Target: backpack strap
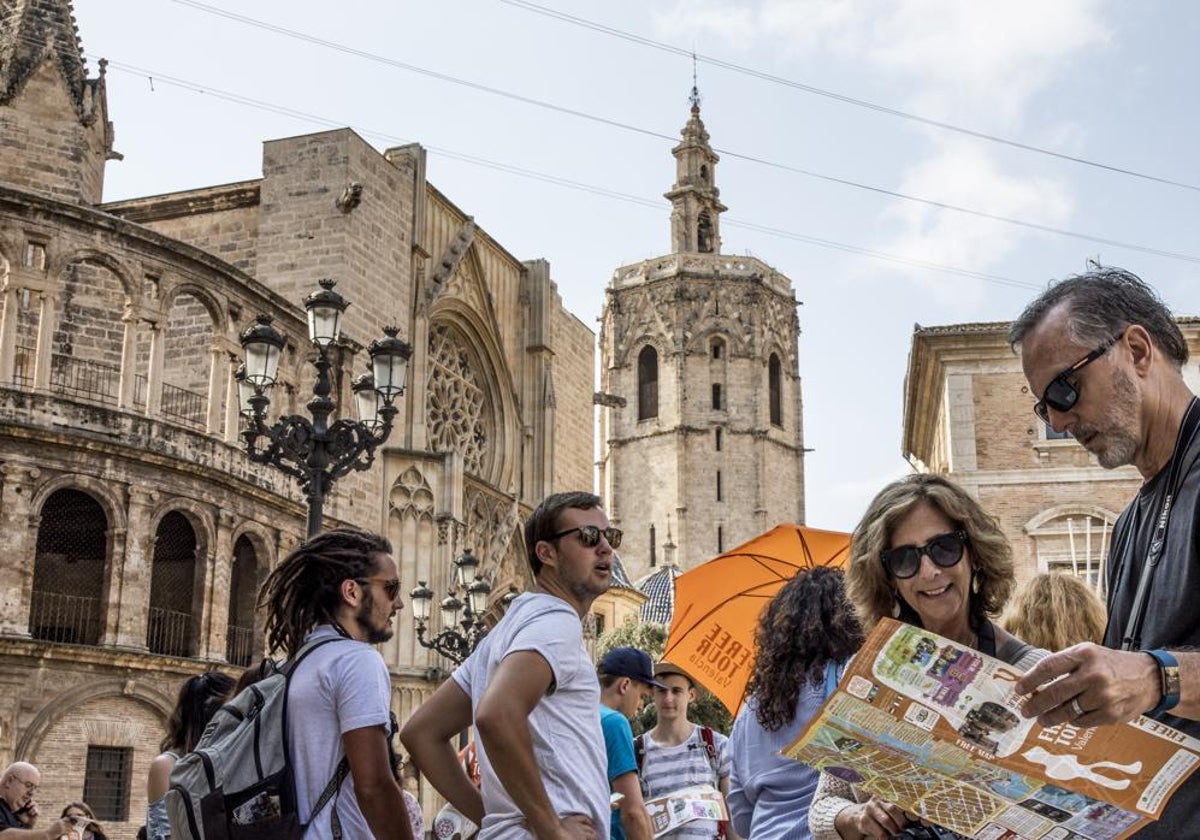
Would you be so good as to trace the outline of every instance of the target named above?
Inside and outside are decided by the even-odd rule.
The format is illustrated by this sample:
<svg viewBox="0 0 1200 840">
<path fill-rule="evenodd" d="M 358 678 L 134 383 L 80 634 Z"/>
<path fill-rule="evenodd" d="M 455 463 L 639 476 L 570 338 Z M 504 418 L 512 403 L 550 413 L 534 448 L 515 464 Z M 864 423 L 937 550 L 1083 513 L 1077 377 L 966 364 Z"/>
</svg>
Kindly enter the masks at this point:
<svg viewBox="0 0 1200 840">
<path fill-rule="evenodd" d="M 343 755 L 336 768 L 333 776 L 328 783 L 315 804 L 311 814 L 305 825 L 310 825 L 324 807 L 340 790 L 341 786 L 349 772 L 348 759 Z M 335 838 L 340 837 L 340 820 L 338 819 L 335 805 L 333 816 L 336 826 L 334 833 Z"/>
<path fill-rule="evenodd" d="M 716 747 L 713 729 L 706 725 L 700 727 L 700 732 L 714 777 L 714 787 L 719 788 L 719 755 Z M 727 836 L 726 821 L 718 821 L 717 840 L 724 840 Z"/>
</svg>

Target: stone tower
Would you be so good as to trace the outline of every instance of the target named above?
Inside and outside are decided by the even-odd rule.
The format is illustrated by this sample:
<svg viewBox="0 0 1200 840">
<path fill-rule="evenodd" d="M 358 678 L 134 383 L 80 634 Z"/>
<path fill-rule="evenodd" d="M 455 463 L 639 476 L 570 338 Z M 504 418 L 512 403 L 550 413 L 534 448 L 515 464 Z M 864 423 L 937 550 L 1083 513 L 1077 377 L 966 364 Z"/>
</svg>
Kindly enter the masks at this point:
<svg viewBox="0 0 1200 840">
<path fill-rule="evenodd" d="M 721 254 L 720 217 L 727 208 L 719 201 L 715 155 L 700 115 L 699 98 L 693 87 L 690 117 L 674 150 L 677 180 L 665 195 L 671 202 L 671 254 L 617 269 L 608 288 L 601 326 L 601 434 L 606 446 L 600 466 L 601 488 L 611 520 L 626 533 L 620 553 L 632 580 L 673 559 L 686 570 L 782 522 L 804 521 L 802 398 L 797 358 L 798 305 L 789 279 L 757 258 Z"/>
<path fill-rule="evenodd" d="M 0 171 L 6 184 L 79 205 L 101 203 L 105 161 L 121 157 L 113 151 L 113 130 L 107 114 L 104 60 L 99 61 L 99 77 L 89 80 L 71 5 L 67 0 L 0 0 L 0 107 L 0 133 L 6 141 L 0 145 Z"/>
</svg>

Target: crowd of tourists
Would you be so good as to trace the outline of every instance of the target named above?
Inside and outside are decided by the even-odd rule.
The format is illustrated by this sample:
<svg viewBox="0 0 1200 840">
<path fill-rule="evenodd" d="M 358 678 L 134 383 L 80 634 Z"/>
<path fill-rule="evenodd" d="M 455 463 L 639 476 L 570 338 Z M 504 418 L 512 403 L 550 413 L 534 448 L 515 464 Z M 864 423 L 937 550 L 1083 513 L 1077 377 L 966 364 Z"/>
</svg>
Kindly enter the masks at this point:
<svg viewBox="0 0 1200 840">
<path fill-rule="evenodd" d="M 997 521 L 971 493 L 941 475 L 915 473 L 880 489 L 853 532 L 846 570 L 800 570 L 763 609 L 756 629 L 756 654 L 745 700 L 728 736 L 688 717 L 700 687 L 685 667 L 627 646 L 610 649 L 595 664 L 586 651 L 581 620 L 609 586 L 622 533 L 611 525 L 598 496 L 581 490 L 544 499 L 525 523 L 525 545 L 535 585 L 517 597 L 472 654 L 396 732 L 388 669 L 374 645 L 389 639 L 400 602 L 401 581 L 390 543 L 381 536 L 353 529 L 330 530 L 306 541 L 273 570 L 263 589 L 268 645 L 288 660 L 284 737 L 292 790 L 269 816 L 293 811 L 295 834 L 315 838 L 415 838 L 425 834 L 422 814 L 408 787 L 395 735 L 408 753 L 409 768 L 447 800 L 450 817 L 435 836 L 550 839 L 747 838 L 767 840 L 957 836 L 842 777 L 817 771 L 781 755 L 837 685 L 867 634 L 885 617 L 909 623 L 1012 665 L 1024 715 L 1044 725 L 1107 726 L 1145 715 L 1200 737 L 1200 614 L 1200 409 L 1183 376 L 1189 350 L 1173 316 L 1149 286 L 1124 270 L 1100 269 L 1050 285 L 1017 319 L 1010 332 L 1042 422 L 1071 435 L 1106 468 L 1133 465 L 1145 483 L 1115 524 L 1107 566 L 1107 605 L 1070 574 L 1038 575 L 1018 589 L 1012 550 Z M 147 837 L 201 836 L 169 807 L 176 770 L 196 747 L 219 706 L 273 677 L 271 667 L 249 671 L 240 684 L 214 671 L 184 683 L 158 758 L 149 767 Z M 0 837 L 103 838 L 104 832 L 86 803 L 71 802 L 48 827 L 37 829 L 38 768 L 18 761 L 0 776 Z M 1172 796 L 1161 818 L 1138 836 L 1187 837 L 1200 822 L 1200 782 L 1189 781 Z M 694 803 L 697 816 L 665 831 L 651 806 L 669 794 Z M 655 726 L 635 736 L 630 722 L 646 703 L 654 703 Z M 469 762 L 455 743 L 464 731 L 475 733 Z M 246 816 L 244 802 L 228 818 Z"/>
</svg>

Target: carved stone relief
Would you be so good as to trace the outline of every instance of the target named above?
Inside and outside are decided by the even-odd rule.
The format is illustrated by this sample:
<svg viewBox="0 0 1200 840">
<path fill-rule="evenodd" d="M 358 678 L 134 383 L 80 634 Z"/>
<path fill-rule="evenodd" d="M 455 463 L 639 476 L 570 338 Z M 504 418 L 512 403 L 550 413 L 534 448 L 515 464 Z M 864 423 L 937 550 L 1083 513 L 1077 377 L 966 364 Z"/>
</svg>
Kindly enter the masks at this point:
<svg viewBox="0 0 1200 840">
<path fill-rule="evenodd" d="M 486 387 L 478 360 L 460 333 L 451 326 L 439 323 L 430 329 L 426 415 L 430 449 L 437 451 L 457 451 L 463 455 L 466 472 L 478 476 L 486 476 L 493 457 L 492 443 L 495 439 L 493 400 Z"/>
</svg>

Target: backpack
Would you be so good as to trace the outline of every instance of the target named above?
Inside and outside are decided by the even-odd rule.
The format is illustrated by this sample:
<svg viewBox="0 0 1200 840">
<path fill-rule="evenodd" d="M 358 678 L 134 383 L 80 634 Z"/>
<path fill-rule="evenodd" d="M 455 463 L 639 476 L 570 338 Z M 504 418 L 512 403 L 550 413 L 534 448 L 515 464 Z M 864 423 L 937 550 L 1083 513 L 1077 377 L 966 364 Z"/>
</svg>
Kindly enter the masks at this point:
<svg viewBox="0 0 1200 840">
<path fill-rule="evenodd" d="M 275 673 L 247 687 L 212 717 L 195 749 L 176 761 L 165 796 L 173 840 L 257 840 L 261 838 L 300 839 L 308 825 L 338 791 L 349 770 L 345 755 L 306 820 L 297 811 L 295 781 L 287 740 L 287 697 L 292 675 L 309 653 L 326 643 L 343 640 L 341 636 L 320 639 L 303 646 L 294 658 Z M 341 836 L 336 807 L 333 816 L 335 836 Z"/>
<path fill-rule="evenodd" d="M 701 736 L 705 746 L 706 753 L 713 775 L 714 787 L 718 787 L 719 775 L 719 754 L 715 744 L 713 729 L 707 725 L 699 727 Z M 635 760 L 639 779 L 643 776 L 646 755 L 645 735 L 641 734 L 634 741 Z M 726 822 L 719 822 L 717 837 L 723 840 L 727 837 Z M 644 796 L 648 796 L 648 791 L 643 780 L 642 785 Z"/>
</svg>

